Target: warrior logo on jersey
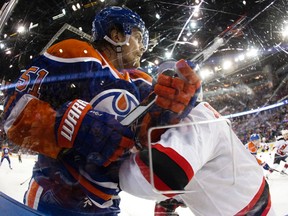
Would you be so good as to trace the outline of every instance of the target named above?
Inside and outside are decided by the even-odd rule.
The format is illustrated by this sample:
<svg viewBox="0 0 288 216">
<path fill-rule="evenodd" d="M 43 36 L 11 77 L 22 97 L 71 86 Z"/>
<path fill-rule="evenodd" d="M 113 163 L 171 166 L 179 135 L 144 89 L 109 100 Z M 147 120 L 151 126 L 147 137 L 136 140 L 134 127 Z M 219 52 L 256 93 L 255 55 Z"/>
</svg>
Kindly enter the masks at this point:
<svg viewBox="0 0 288 216">
<path fill-rule="evenodd" d="M 93 98 L 90 103 L 94 109 L 112 114 L 113 114 L 120 117 L 124 117 L 136 107 L 139 103 L 139 102 L 135 96 L 130 93 L 126 90 L 122 89 L 111 89 L 102 92 Z"/>
</svg>

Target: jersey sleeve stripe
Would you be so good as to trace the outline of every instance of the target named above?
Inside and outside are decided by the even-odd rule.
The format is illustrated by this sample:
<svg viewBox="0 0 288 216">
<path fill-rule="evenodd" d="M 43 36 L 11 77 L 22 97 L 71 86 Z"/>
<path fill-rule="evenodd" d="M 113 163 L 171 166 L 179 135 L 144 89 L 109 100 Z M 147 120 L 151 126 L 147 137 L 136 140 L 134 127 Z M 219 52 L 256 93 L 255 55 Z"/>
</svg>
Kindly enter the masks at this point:
<svg viewBox="0 0 288 216">
<path fill-rule="evenodd" d="M 267 215 L 262 213 L 264 212 L 269 212 L 269 211 L 271 207 L 271 198 L 269 192 L 269 188 L 268 184 L 265 179 L 264 177 L 263 179 L 260 188 L 257 193 L 248 205 L 236 214 L 236 216 L 245 215 Z"/>
<path fill-rule="evenodd" d="M 149 166 L 140 158 L 140 154 L 137 154 L 135 158 L 135 160 L 141 172 L 145 179 L 149 182 L 151 182 Z M 158 187 L 161 186 L 161 190 L 164 191 L 171 191 L 172 189 L 161 180 L 157 175 L 153 175 L 154 185 L 158 185 Z M 172 197 L 176 194 L 163 194 L 168 197 Z"/>
<path fill-rule="evenodd" d="M 39 202 L 43 189 L 33 178 L 30 183 L 30 185 L 29 189 L 26 194 L 26 197 L 27 203 L 25 204 L 32 208 L 37 209 L 38 207 Z"/>
<path fill-rule="evenodd" d="M 107 194 L 104 192 L 99 190 L 92 185 L 89 181 L 85 179 L 85 177 L 80 175 L 74 168 L 70 166 L 66 163 L 64 163 L 65 166 L 68 170 L 71 175 L 77 180 L 78 180 L 81 185 L 88 191 L 98 197 L 106 201 L 112 198 L 113 195 Z"/>
<path fill-rule="evenodd" d="M 166 148 L 159 144 L 155 144 L 152 148 L 152 153 L 153 171 L 156 176 L 162 181 L 172 190 L 184 190 L 184 188 L 192 178 L 194 176 L 194 172 L 192 168 L 188 162 L 184 158 L 171 148 Z M 148 167 L 149 161 L 148 152 L 140 152 L 140 158 Z M 155 184 L 156 189 L 161 190 L 166 190 L 162 184 Z"/>
</svg>

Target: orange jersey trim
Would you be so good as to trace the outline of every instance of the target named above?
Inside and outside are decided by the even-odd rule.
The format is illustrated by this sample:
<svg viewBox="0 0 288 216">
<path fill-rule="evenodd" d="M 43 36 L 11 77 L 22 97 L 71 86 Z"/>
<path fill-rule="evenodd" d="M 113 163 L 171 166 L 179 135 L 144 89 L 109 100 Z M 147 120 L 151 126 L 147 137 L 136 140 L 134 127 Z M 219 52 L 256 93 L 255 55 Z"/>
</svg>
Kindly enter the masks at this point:
<svg viewBox="0 0 288 216">
<path fill-rule="evenodd" d="M 104 193 L 104 192 L 99 190 L 96 188 L 87 180 L 82 176 L 72 167 L 66 163 L 64 162 L 65 167 L 66 167 L 71 175 L 87 190 L 104 200 L 110 200 L 112 197 L 112 195 Z"/>
<path fill-rule="evenodd" d="M 126 77 L 121 74 L 108 59 L 104 53 L 98 53 L 92 45 L 87 42 L 74 39 L 68 39 L 55 44 L 47 49 L 47 53 L 56 57 L 69 59 L 76 58 L 84 58 L 91 57 L 96 59 L 100 62 L 103 67 L 108 66 L 116 73 L 119 78 L 129 81 L 129 77 Z"/>
</svg>

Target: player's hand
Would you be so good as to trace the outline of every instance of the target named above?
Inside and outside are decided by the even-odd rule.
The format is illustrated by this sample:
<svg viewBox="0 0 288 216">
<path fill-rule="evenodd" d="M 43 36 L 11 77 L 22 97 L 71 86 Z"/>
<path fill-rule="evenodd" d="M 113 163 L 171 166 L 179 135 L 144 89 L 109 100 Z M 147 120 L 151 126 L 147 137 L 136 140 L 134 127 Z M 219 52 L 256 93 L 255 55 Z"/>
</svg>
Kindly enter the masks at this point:
<svg viewBox="0 0 288 216">
<path fill-rule="evenodd" d="M 176 208 L 180 207 L 186 207 L 186 205 L 182 202 L 178 201 L 175 199 L 171 198 L 164 201 L 158 202 L 155 205 L 154 212 L 154 216 L 177 216 L 179 215 L 175 212 Z"/>
<path fill-rule="evenodd" d="M 76 100 L 64 107 L 65 115 L 58 114 L 57 121 L 58 119 L 58 146 L 65 148 L 73 148 L 88 159 L 89 161 L 101 166 L 108 166 L 111 162 L 115 161 L 127 151 L 134 146 L 134 135 L 129 128 L 122 126 L 115 118 L 115 116 L 104 112 L 93 110 L 90 104 L 80 100 Z"/>
<path fill-rule="evenodd" d="M 156 99 L 156 103 L 159 107 L 170 110 L 178 114 L 180 114 L 186 109 L 191 107 L 194 108 L 197 97 L 197 92 L 201 86 L 201 81 L 199 77 L 196 72 L 192 69 L 186 61 L 182 59 L 176 63 L 176 68 L 180 76 L 181 77 L 174 77 L 167 75 L 163 74 L 163 73 L 158 76 L 157 82 L 154 88 L 154 91 L 158 97 Z"/>
</svg>

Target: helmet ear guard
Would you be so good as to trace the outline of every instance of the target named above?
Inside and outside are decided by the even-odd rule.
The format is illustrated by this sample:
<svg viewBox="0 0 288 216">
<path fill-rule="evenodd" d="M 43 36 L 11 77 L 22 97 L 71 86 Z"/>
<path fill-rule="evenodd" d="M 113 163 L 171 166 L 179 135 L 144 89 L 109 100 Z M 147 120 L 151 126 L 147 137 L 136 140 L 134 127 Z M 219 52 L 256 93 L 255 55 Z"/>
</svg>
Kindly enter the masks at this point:
<svg viewBox="0 0 288 216">
<path fill-rule="evenodd" d="M 142 42 L 146 50 L 148 46 L 148 39 L 149 41 L 148 31 L 145 26 L 144 22 L 138 14 L 129 9 L 116 6 L 111 6 L 113 7 L 108 7 L 100 11 L 95 17 L 92 24 L 92 33 L 94 41 L 99 41 L 104 39 L 115 46 L 122 46 L 128 43 L 133 28 L 137 28 L 142 32 L 143 36 L 143 40 Z M 126 36 L 125 42 L 116 42 L 112 40 L 109 36 L 110 31 L 113 26 L 120 26 Z"/>
</svg>

